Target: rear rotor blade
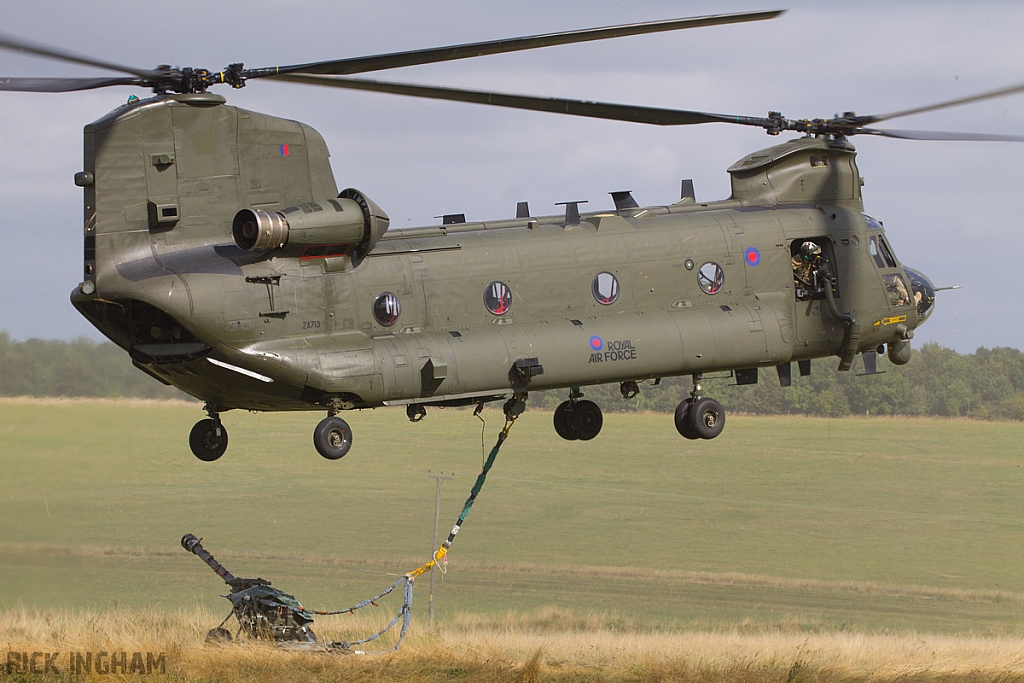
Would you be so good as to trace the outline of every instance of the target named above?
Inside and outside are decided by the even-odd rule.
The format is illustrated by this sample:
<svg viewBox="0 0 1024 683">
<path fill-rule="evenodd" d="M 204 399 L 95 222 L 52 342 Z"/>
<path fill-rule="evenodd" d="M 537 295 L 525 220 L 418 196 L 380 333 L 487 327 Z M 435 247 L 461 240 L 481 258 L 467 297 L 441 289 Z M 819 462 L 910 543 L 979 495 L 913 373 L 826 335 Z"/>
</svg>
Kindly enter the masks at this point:
<svg viewBox="0 0 1024 683">
<path fill-rule="evenodd" d="M 719 122 L 764 127 L 771 124 L 767 119 L 682 110 L 657 108 L 556 98 L 549 98 L 397 83 L 333 76 L 315 76 L 303 74 L 291 74 L 274 79 L 299 83 L 387 93 L 424 98 L 473 103 L 512 108 L 620 121 L 669 126 Z"/>
<path fill-rule="evenodd" d="M 545 47 L 666 31 L 764 20 L 776 17 L 785 10 L 777 10 L 715 15 L 666 20 L 587 29 L 442 47 L 295 65 L 245 70 L 245 78 L 266 77 L 300 72 L 310 74 L 345 75 L 498 54 Z"/>
<path fill-rule="evenodd" d="M 139 85 L 138 79 L 134 77 L 80 78 L 6 78 L 0 77 L 0 91 L 27 92 L 67 92 L 87 90 L 111 86 L 126 85 Z"/>
<path fill-rule="evenodd" d="M 36 44 L 22 39 L 0 35 L 0 49 L 29 53 L 52 59 L 128 73 L 143 77 L 153 77 L 157 75 L 154 71 L 121 65 L 78 55 L 55 48 Z"/>
</svg>

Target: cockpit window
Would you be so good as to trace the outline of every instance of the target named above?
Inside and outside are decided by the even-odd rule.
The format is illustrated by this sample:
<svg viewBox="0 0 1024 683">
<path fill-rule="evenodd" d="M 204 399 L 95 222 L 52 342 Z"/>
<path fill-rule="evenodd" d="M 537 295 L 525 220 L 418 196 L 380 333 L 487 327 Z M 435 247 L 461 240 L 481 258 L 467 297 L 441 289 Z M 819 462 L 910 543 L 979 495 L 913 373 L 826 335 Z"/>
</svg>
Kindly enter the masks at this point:
<svg viewBox="0 0 1024 683">
<path fill-rule="evenodd" d="M 878 268 L 885 268 L 885 262 L 881 255 L 878 245 L 878 235 L 871 235 L 869 239 L 869 252 Z"/>
<path fill-rule="evenodd" d="M 869 239 L 869 245 L 868 250 L 878 268 L 896 268 L 896 263 L 889 248 L 880 235 L 871 235 Z"/>
<path fill-rule="evenodd" d="M 883 237 L 879 236 L 879 245 L 883 256 L 889 268 L 893 268 L 898 267 L 892 251 L 887 242 Z"/>
<path fill-rule="evenodd" d="M 882 223 L 873 217 L 867 214 L 863 214 L 865 218 L 867 227 L 869 231 L 874 231 L 881 232 L 883 228 Z"/>
<path fill-rule="evenodd" d="M 902 306 L 907 305 L 912 301 L 906 284 L 900 274 L 883 274 L 883 281 L 887 297 L 890 305 L 897 306 Z"/>
<path fill-rule="evenodd" d="M 928 278 L 918 271 L 910 268 L 903 268 L 910 281 L 915 301 L 917 305 L 917 310 L 919 318 L 919 324 L 928 318 L 934 309 L 935 297 L 936 296 L 934 287 Z"/>
</svg>

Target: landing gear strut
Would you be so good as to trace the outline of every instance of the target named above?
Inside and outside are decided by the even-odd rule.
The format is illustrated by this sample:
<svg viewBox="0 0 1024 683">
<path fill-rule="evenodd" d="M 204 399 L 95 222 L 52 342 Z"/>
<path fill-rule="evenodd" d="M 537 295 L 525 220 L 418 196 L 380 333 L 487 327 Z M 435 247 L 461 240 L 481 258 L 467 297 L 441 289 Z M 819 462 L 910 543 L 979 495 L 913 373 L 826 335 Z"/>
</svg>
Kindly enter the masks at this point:
<svg viewBox="0 0 1024 683">
<path fill-rule="evenodd" d="M 569 399 L 558 406 L 555 411 L 553 420 L 556 433 L 565 440 L 590 440 L 597 436 L 603 426 L 603 417 L 600 409 L 593 401 L 579 400 L 584 396 L 577 386 L 570 391 Z"/>
<path fill-rule="evenodd" d="M 208 403 L 204 406 L 209 418 L 196 423 L 189 434 L 189 445 L 194 455 L 199 459 L 206 462 L 213 462 L 222 456 L 226 450 L 228 443 L 228 435 L 220 420 L 216 407 Z"/>
<path fill-rule="evenodd" d="M 689 398 L 681 402 L 675 412 L 675 425 L 680 434 L 687 439 L 713 439 L 721 433 L 725 424 L 725 411 L 719 402 L 711 398 L 702 396 L 701 375 L 693 374 L 694 387 Z"/>
<path fill-rule="evenodd" d="M 351 448 L 353 440 L 352 431 L 348 423 L 337 415 L 337 409 L 332 406 L 327 417 L 322 420 L 314 430 L 313 439 L 314 445 L 319 454 L 323 457 L 330 460 L 337 460 L 345 456 Z"/>
</svg>

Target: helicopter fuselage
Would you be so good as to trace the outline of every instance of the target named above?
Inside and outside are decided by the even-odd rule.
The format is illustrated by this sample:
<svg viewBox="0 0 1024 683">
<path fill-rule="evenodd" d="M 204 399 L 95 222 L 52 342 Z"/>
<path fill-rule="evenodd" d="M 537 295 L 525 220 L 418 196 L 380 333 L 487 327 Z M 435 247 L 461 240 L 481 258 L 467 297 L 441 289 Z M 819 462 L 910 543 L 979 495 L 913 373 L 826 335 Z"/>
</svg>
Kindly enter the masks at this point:
<svg viewBox="0 0 1024 683">
<path fill-rule="evenodd" d="M 906 362 L 912 330 L 930 314 L 934 295 L 896 260 L 879 223 L 864 215 L 854 148 L 843 139 L 803 137 L 750 155 L 731 167 L 732 197 L 702 204 L 689 197 L 667 206 L 639 207 L 623 192 L 614 210 L 581 214 L 573 204 L 561 215 L 438 225 L 387 232 L 387 215 L 356 189 L 338 193 L 323 138 L 309 126 L 229 106 L 217 95 L 159 96 L 121 107 L 85 130 L 85 169 L 75 180 L 85 188 L 85 274 L 71 301 L 99 330 L 129 352 L 138 368 L 222 410 L 336 410 L 395 404 L 468 404 L 531 391 L 727 371 L 786 366 L 793 361 L 871 351 L 888 344 L 891 359 Z M 819 248 L 816 282 L 800 281 L 801 248 L 808 241 Z M 261 232 L 264 223 L 232 228 L 244 215 L 292 225 L 290 233 Z M 237 230 L 252 229 L 247 242 Z"/>
</svg>

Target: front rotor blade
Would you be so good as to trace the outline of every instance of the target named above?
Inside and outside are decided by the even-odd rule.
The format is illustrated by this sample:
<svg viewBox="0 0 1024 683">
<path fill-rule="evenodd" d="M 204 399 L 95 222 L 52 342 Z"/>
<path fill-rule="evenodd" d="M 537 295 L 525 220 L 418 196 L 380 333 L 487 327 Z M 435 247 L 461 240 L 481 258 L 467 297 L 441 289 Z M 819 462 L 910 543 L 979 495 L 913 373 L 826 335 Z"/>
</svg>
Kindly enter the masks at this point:
<svg viewBox="0 0 1024 683">
<path fill-rule="evenodd" d="M 1024 91 L 1024 83 L 1019 84 L 979 94 L 938 103 L 880 115 L 853 117 L 859 125 L 873 124 L 884 120 L 937 110 L 961 105 L 1015 94 Z"/>
<path fill-rule="evenodd" d="M 299 72 L 311 74 L 345 75 L 476 57 L 560 45 L 674 30 L 765 20 L 778 16 L 784 10 L 776 10 L 693 17 L 578 30 L 442 47 L 295 65 L 245 70 L 245 78 L 265 77 Z"/>
<path fill-rule="evenodd" d="M 303 74 L 290 74 L 274 79 L 299 83 L 387 93 L 424 98 L 473 103 L 535 111 L 564 114 L 610 120 L 669 126 L 720 122 L 763 127 L 771 124 L 767 119 L 682 110 L 657 108 L 556 98 L 549 98 L 397 83 L 333 76 L 315 76 Z"/>
<path fill-rule="evenodd" d="M 1024 142 L 1024 136 L 1015 135 L 931 131 L 909 130 L 889 130 L 865 128 L 861 128 L 855 131 L 859 134 L 866 134 L 892 138 L 914 140 L 951 141 L 982 141 L 1005 142 Z"/>
<path fill-rule="evenodd" d="M 139 85 L 137 77 L 75 78 L 7 78 L 0 77 L 0 91 L 27 92 L 67 92 L 87 90 L 111 86 L 128 85 Z"/>
<path fill-rule="evenodd" d="M 8 36 L 0 36 L 0 49 L 23 52 L 53 59 L 133 74 L 142 77 L 152 77 L 158 75 L 153 71 L 126 66 L 82 56 L 47 46 L 36 44 L 20 39 Z"/>
</svg>

